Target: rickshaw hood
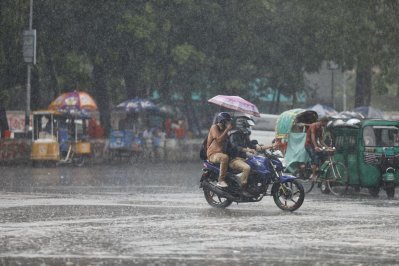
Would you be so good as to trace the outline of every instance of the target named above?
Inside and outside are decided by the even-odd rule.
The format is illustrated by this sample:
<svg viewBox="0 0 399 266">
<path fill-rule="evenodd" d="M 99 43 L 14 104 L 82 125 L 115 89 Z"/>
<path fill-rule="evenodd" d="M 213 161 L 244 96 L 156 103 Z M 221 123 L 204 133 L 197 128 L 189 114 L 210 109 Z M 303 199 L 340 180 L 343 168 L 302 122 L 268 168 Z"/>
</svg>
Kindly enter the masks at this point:
<svg viewBox="0 0 399 266">
<path fill-rule="evenodd" d="M 276 125 L 276 138 L 282 138 L 286 139 L 291 131 L 294 121 L 299 117 L 305 116 L 309 116 L 312 123 L 316 121 L 317 121 L 318 117 L 317 112 L 313 111 L 314 110 L 309 110 L 298 108 L 294 109 L 288 110 L 280 114 L 280 115 L 277 120 Z"/>
</svg>

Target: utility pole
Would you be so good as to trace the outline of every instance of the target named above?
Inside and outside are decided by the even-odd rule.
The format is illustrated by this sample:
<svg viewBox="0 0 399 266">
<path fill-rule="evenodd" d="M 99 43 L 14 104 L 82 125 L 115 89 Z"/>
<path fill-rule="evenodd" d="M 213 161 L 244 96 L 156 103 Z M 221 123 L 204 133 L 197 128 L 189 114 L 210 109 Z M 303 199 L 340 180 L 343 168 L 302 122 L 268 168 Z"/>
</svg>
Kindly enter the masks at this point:
<svg viewBox="0 0 399 266">
<path fill-rule="evenodd" d="M 36 30 L 32 30 L 33 18 L 33 0 L 30 0 L 29 26 L 29 30 L 25 30 L 23 33 L 23 52 L 24 60 L 27 64 L 27 72 L 26 95 L 26 99 L 25 122 L 25 133 L 27 134 L 29 131 L 30 118 L 31 106 L 31 71 L 32 65 L 36 64 Z"/>
<path fill-rule="evenodd" d="M 338 64 L 337 64 L 331 60 L 328 64 L 328 69 L 331 70 L 331 103 L 333 108 L 335 108 L 335 96 L 334 89 L 335 91 L 334 80 L 334 70 L 338 69 L 339 68 Z"/>
<path fill-rule="evenodd" d="M 347 93 L 346 82 L 346 78 L 344 74 L 343 87 L 343 111 L 346 111 L 347 109 Z"/>
</svg>

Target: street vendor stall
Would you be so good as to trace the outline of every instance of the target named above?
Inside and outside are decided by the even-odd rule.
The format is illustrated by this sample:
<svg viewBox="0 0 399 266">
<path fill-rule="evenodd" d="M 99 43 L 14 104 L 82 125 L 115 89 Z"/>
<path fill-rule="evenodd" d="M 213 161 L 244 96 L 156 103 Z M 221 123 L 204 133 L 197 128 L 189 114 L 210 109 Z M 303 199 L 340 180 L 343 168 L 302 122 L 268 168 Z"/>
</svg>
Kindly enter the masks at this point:
<svg viewBox="0 0 399 266">
<path fill-rule="evenodd" d="M 61 95 L 54 100 L 49 106 L 49 110 L 34 112 L 33 117 L 33 136 L 31 158 L 34 163 L 42 161 L 51 161 L 59 163 L 73 163 L 78 166 L 83 165 L 85 161 L 91 154 L 91 145 L 89 141 L 87 131 L 88 125 L 88 121 L 91 117 L 89 112 L 97 110 L 97 105 L 90 95 L 85 92 L 72 91 Z"/>
</svg>

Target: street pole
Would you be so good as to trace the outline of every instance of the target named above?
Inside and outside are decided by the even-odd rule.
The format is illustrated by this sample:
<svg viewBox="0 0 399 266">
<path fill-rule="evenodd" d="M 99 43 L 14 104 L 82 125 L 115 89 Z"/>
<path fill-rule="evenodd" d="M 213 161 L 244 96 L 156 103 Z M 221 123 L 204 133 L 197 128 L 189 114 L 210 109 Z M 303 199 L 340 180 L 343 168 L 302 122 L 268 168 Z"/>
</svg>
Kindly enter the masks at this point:
<svg viewBox="0 0 399 266">
<path fill-rule="evenodd" d="M 335 110 L 334 92 L 334 69 L 331 69 L 331 98 L 332 106 Z"/>
<path fill-rule="evenodd" d="M 340 67 L 335 62 L 331 61 L 329 61 L 327 65 L 328 69 L 331 70 L 331 103 L 333 108 L 335 108 L 334 85 L 334 70 L 338 69 Z"/>
<path fill-rule="evenodd" d="M 27 72 L 26 97 L 26 101 L 25 120 L 25 132 L 27 135 L 29 131 L 30 117 L 31 105 L 30 107 L 31 101 L 31 63 L 27 63 Z M 33 0 L 30 0 L 30 4 L 29 23 L 29 31 L 32 31 L 33 17 Z"/>
<path fill-rule="evenodd" d="M 343 87 L 343 111 L 346 111 L 347 110 L 346 101 L 347 96 L 346 93 L 347 93 L 346 90 L 346 79 L 344 74 Z"/>
</svg>

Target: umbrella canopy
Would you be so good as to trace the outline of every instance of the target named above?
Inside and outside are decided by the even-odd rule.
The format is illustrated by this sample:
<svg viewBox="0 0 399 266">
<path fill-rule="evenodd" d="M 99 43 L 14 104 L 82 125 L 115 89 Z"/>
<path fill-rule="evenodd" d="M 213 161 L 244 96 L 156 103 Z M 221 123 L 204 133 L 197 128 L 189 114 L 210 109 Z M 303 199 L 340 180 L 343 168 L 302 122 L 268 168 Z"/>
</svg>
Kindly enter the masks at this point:
<svg viewBox="0 0 399 266">
<path fill-rule="evenodd" d="M 132 113 L 137 113 L 149 111 L 158 112 L 160 111 L 159 107 L 154 103 L 148 99 L 142 98 L 132 98 L 134 99 L 127 100 L 117 105 L 116 108 L 117 110 L 121 110 Z"/>
<path fill-rule="evenodd" d="M 178 107 L 175 105 L 163 104 L 159 104 L 160 113 L 165 115 L 174 116 L 179 116 L 183 113 L 182 112 L 179 107 Z"/>
<path fill-rule="evenodd" d="M 252 103 L 238 96 L 218 95 L 217 95 L 207 101 L 213 103 L 222 107 L 248 114 L 258 117 L 260 117 L 260 114 L 257 107 Z"/>
<path fill-rule="evenodd" d="M 308 110 L 311 110 L 316 111 L 319 117 L 329 116 L 333 116 L 338 114 L 338 112 L 336 110 L 329 106 L 328 105 L 316 104 L 316 105 L 309 107 Z"/>
<path fill-rule="evenodd" d="M 83 115 L 88 115 L 88 111 L 93 111 L 97 110 L 97 105 L 93 98 L 87 93 L 82 91 L 75 91 L 71 92 L 64 93 L 57 97 L 48 107 L 48 109 L 57 111 L 65 114 L 80 115 L 85 116 Z"/>
<path fill-rule="evenodd" d="M 360 113 L 366 118 L 383 118 L 383 112 L 380 110 L 376 108 L 369 106 L 362 106 L 354 109 L 353 111 Z"/>
</svg>

